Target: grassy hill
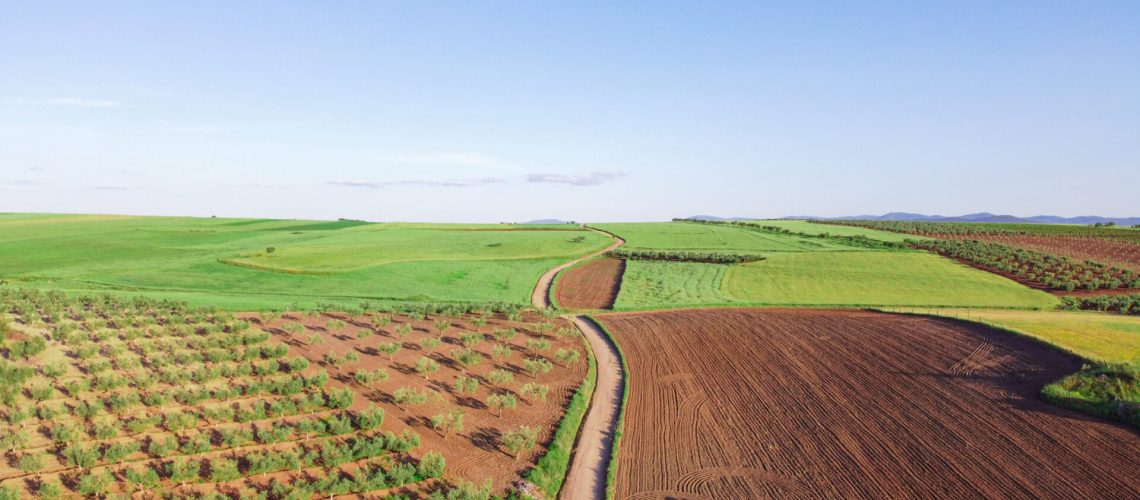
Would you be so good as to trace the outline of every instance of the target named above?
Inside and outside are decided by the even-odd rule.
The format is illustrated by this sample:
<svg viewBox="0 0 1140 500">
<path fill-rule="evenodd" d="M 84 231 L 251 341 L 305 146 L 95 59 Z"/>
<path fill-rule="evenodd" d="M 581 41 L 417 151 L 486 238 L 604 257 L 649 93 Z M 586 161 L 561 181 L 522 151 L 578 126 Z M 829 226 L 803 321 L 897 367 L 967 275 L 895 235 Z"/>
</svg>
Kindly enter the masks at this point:
<svg viewBox="0 0 1140 500">
<path fill-rule="evenodd" d="M 550 267 L 607 246 L 609 238 L 570 226 L 458 225 L 207 218 L 0 214 L 0 278 L 19 286 L 148 295 L 239 309 L 279 308 L 296 303 L 408 300 L 526 303 L 539 276 Z"/>
</svg>

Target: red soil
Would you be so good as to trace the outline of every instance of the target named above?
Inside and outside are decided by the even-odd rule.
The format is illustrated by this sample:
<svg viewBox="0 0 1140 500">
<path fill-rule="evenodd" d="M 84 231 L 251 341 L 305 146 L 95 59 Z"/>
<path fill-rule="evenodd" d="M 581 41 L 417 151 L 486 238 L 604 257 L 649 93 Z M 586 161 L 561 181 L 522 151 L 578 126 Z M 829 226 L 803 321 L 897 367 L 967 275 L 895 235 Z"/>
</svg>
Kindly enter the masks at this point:
<svg viewBox="0 0 1140 500">
<path fill-rule="evenodd" d="M 610 309 L 617 297 L 625 267 L 625 261 L 620 259 L 600 258 L 567 270 L 560 278 L 555 289 L 555 297 L 560 307 L 571 309 Z"/>
<path fill-rule="evenodd" d="M 480 329 L 469 322 L 473 317 L 461 319 L 430 316 L 419 322 L 401 316 L 394 316 L 391 325 L 373 328 L 366 317 L 349 317 L 337 314 L 311 318 L 294 314 L 261 327 L 290 345 L 290 356 L 303 355 L 313 362 L 308 371 L 327 370 L 330 376 L 329 387 L 347 387 L 358 393 L 354 410 L 376 405 L 384 409 L 386 417 L 382 429 L 399 433 L 408 428 L 422 436 L 422 445 L 411 453 L 417 457 L 429 451 L 439 451 L 444 455 L 447 467 L 445 478 L 452 481 L 461 479 L 480 483 L 489 478 L 499 492 L 519 481 L 541 455 L 557 427 L 567 404 L 586 374 L 586 354 L 580 337 L 558 339 L 551 335 L 544 337 L 553 344 L 547 352 L 534 352 L 526 347 L 527 341 L 539 335 L 535 327 L 544 320 L 531 313 L 521 322 L 512 322 L 497 314 Z M 450 361 L 449 352 L 461 346 L 459 335 L 475 331 L 489 334 L 493 328 L 515 327 L 520 333 L 511 343 L 514 351 L 503 367 L 496 365 L 490 357 L 493 340 L 490 335 L 477 349 L 485 359 L 468 373 L 482 379 L 474 398 L 453 391 L 455 378 L 463 373 Z M 506 387 L 519 398 L 515 410 L 506 410 L 502 417 L 485 405 L 488 394 L 503 391 L 482 378 L 498 367 L 514 372 L 514 381 Z M 501 447 L 500 435 L 523 425 L 542 427 L 537 447 L 516 460 Z M 426 353 L 418 342 L 435 334 L 434 322 L 439 318 L 453 323 L 443 337 L 443 343 L 429 355 L 443 366 L 427 380 L 414 371 L 417 361 Z M 464 429 L 445 438 L 430 427 L 430 417 L 454 408 L 465 410 Z M 434 394 L 427 403 L 404 411 L 392 402 L 394 390 L 408 385 Z M 395 328 L 410 321 L 415 328 L 403 343 L 403 348 L 392 360 L 375 349 L 381 343 L 396 342 Z M 352 379 L 358 369 L 387 368 L 388 381 L 375 383 L 373 391 Z M 550 387 L 546 402 L 527 403 L 516 391 L 530 381 Z M 555 365 L 552 371 L 532 379 L 523 369 L 524 357 L 545 357 Z M 341 356 L 350 351 L 356 352 L 360 360 L 338 369 L 322 363 L 325 353 Z M 580 360 L 574 365 L 564 367 L 553 359 L 555 350 L 561 348 L 579 350 Z M 310 328 L 306 333 L 294 337 L 280 327 L 299 319 Z M 324 330 L 328 320 L 335 317 L 347 321 L 347 327 L 333 331 Z M 312 333 L 320 334 L 324 342 L 308 346 L 303 340 Z M 575 327 L 566 320 L 554 320 L 556 328 Z M 375 331 L 373 335 L 358 339 L 356 333 L 362 330 Z"/>
<path fill-rule="evenodd" d="M 617 498 L 906 497 L 941 498 L 984 497 L 1052 497 L 1085 498 L 1133 497 L 1140 488 L 1140 434 L 1126 428 L 1044 403 L 1036 397 L 1042 385 L 1079 368 L 1078 359 L 1020 337 L 947 319 L 848 311 L 721 309 L 709 310 L 611 314 L 598 318 L 613 332 L 627 359 L 631 385 L 617 474 Z"/>
</svg>

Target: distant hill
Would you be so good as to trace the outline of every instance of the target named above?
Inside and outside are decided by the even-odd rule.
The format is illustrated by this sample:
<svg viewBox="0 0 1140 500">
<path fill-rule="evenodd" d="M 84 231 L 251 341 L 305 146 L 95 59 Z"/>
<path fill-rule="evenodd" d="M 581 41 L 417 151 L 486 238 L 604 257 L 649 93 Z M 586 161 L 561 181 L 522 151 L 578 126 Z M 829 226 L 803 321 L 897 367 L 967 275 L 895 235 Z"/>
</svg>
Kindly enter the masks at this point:
<svg viewBox="0 0 1140 500">
<path fill-rule="evenodd" d="M 1042 215 L 1027 217 L 1019 217 L 1011 215 L 1002 215 L 985 212 L 953 216 L 929 215 L 900 212 L 893 212 L 877 216 L 873 215 L 848 216 L 827 218 L 806 216 L 784 217 L 786 219 L 861 220 L 929 221 L 952 222 L 993 222 L 1016 223 L 1069 224 L 1088 224 L 1114 222 L 1118 225 L 1127 226 L 1140 224 L 1140 217 L 1114 217 L 1092 216 L 1063 217 L 1050 215 Z"/>
<path fill-rule="evenodd" d="M 549 225 L 566 224 L 570 224 L 571 222 L 561 220 L 557 219 L 538 219 L 520 223 L 526 225 Z"/>
</svg>

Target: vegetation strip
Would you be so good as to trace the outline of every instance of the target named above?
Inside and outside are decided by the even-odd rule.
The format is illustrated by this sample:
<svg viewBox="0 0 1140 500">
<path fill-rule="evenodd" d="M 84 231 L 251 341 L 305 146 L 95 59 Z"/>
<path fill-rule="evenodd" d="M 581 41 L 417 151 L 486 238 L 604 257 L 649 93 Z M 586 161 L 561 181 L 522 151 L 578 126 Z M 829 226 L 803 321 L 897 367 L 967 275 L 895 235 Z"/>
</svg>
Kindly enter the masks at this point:
<svg viewBox="0 0 1140 500">
<path fill-rule="evenodd" d="M 623 433 L 626 412 L 630 391 L 630 384 L 631 374 L 628 368 L 625 354 L 613 335 L 603 324 L 590 315 L 585 315 L 588 319 L 602 331 L 616 351 L 622 374 L 621 397 L 617 412 L 607 470 L 605 494 L 607 499 L 614 499 L 616 492 L 616 478 L 621 441 Z"/>
<path fill-rule="evenodd" d="M 606 253 L 609 257 L 617 259 L 670 261 L 677 262 L 688 262 L 718 264 L 734 264 L 766 260 L 764 255 L 757 255 L 713 252 L 678 251 L 654 250 L 614 250 Z"/>
<path fill-rule="evenodd" d="M 586 378 L 578 388 L 571 400 L 547 450 L 525 478 L 537 486 L 547 498 L 556 498 L 566 478 L 575 444 L 580 435 L 581 426 L 595 389 L 597 377 L 597 362 L 584 336 L 583 341 L 586 345 L 588 369 Z"/>
</svg>

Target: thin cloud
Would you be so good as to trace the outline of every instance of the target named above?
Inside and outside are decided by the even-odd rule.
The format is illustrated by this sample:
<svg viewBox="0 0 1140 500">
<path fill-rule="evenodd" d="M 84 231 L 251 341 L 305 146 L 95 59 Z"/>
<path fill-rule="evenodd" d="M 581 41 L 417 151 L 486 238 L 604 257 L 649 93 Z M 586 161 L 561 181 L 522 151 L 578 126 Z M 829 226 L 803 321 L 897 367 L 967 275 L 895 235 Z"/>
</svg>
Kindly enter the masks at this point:
<svg viewBox="0 0 1140 500">
<path fill-rule="evenodd" d="M 129 188 L 123 186 L 109 185 L 102 185 L 93 187 L 98 190 L 115 191 L 124 191 Z"/>
<path fill-rule="evenodd" d="M 37 181 L 26 179 L 10 179 L 12 180 L 0 181 L 0 188 L 7 189 L 33 189 L 43 184 Z"/>
<path fill-rule="evenodd" d="M 599 185 L 624 177 L 625 173 L 615 172 L 601 172 L 598 171 L 583 175 L 547 174 L 531 174 L 527 176 L 527 182 L 534 183 L 548 183 L 565 184 L 579 186 L 594 186 Z"/>
<path fill-rule="evenodd" d="M 44 101 L 47 105 L 56 106 L 85 107 L 90 108 L 111 108 L 120 107 L 124 105 L 122 101 L 107 99 L 98 99 L 75 97 L 54 97 L 49 98 Z"/>
<path fill-rule="evenodd" d="M 449 187 L 475 187 L 490 184 L 504 183 L 505 179 L 498 177 L 482 177 L 484 178 L 439 180 L 424 180 L 410 179 L 390 181 L 369 181 L 359 180 L 337 181 L 329 181 L 328 184 L 337 186 L 379 189 L 391 187 L 410 186 Z"/>
<path fill-rule="evenodd" d="M 497 167 L 506 165 L 506 162 L 494 157 L 485 154 L 474 152 L 455 152 L 453 153 L 437 153 L 413 155 L 379 156 L 374 158 L 380 161 L 388 163 L 409 164 L 421 164 L 454 165 L 477 167 Z"/>
</svg>

